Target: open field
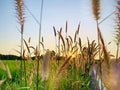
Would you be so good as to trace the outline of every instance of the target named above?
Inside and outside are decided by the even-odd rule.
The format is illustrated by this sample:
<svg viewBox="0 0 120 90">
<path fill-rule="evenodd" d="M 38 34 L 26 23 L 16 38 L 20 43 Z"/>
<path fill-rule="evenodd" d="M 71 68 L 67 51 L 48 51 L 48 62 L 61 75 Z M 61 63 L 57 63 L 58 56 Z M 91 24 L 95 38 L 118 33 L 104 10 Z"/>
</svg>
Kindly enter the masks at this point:
<svg viewBox="0 0 120 90">
<path fill-rule="evenodd" d="M 67 89 L 72 90 L 76 90 L 80 88 L 83 90 L 85 89 L 88 90 L 90 89 L 90 84 L 89 86 L 90 81 L 91 81 L 89 76 L 83 75 L 80 70 L 77 70 L 75 66 L 73 68 L 70 64 L 67 71 L 65 71 L 67 70 L 61 71 L 62 73 L 58 75 L 56 74 L 58 74 L 59 66 L 55 61 L 50 61 L 49 66 L 49 72 L 45 72 L 48 73 L 49 73 L 49 77 L 43 76 L 42 75 L 42 63 L 44 62 L 40 61 L 40 70 L 39 74 L 40 72 L 39 78 L 40 82 L 39 80 L 39 90 L 45 90 L 45 89 L 49 90 L 53 90 L 58 88 L 60 90 L 65 90 Z M 22 79 L 23 85 L 21 88 L 20 79 L 20 71 L 19 64 L 20 66 L 20 61 L 11 60 L 9 61 L 5 60 L 7 61 L 3 61 L 3 62 L 5 66 L 8 65 L 10 72 L 9 70 L 10 76 L 9 75 L 7 70 L 6 70 L 2 67 L 0 67 L 0 79 L 2 80 L 6 80 L 2 83 L 2 81 L 0 84 L 2 84 L 0 87 L 0 90 L 4 89 L 5 90 L 20 90 L 18 89 L 23 90 L 36 90 L 36 72 L 33 68 L 34 67 L 33 63 L 36 64 L 36 61 L 25 61 L 27 62 L 26 67 L 27 82 L 27 86 L 24 86 L 24 80 L 25 82 L 24 78 Z M 63 62 L 61 61 L 60 61 L 59 64 Z"/>
<path fill-rule="evenodd" d="M 91 90 L 90 88 L 91 86 L 89 85 L 91 81 L 90 77 L 83 74 L 82 74 L 81 70 L 78 70 L 73 64 L 73 68 L 70 64 L 68 67 L 67 73 L 65 70 L 62 77 L 60 76 L 56 76 L 59 65 L 54 61 L 50 61 L 49 66 L 50 69 L 49 72 L 48 80 L 46 81 L 42 81 L 43 77 L 42 79 L 42 61 L 40 61 L 40 68 L 39 85 L 39 90 L 44 90 L 46 88 L 48 90 L 53 90 L 55 88 L 59 88 L 59 90 Z M 3 84 L 0 86 L 0 90 L 20 90 L 35 90 L 36 84 L 35 86 L 36 80 L 36 76 L 34 71 L 32 71 L 33 64 L 31 64 L 37 62 L 35 61 L 25 61 L 27 62 L 26 66 L 27 82 L 27 86 L 22 86 L 21 88 L 20 79 L 20 71 L 19 64 L 20 66 L 20 61 L 14 60 L 3 60 L 5 61 L 0 61 L 4 63 L 5 67 L 0 63 L 0 80 L 6 80 L 2 83 L 0 83 L 1 84 Z M 103 64 L 103 67 L 102 74 L 104 84 L 106 84 L 110 89 L 111 90 L 119 90 L 120 86 L 119 87 L 120 81 L 119 83 L 120 78 L 120 74 L 119 70 L 120 68 L 120 64 L 115 61 L 112 61 L 111 66 L 110 72 L 109 75 L 105 73 L 108 71 L 106 69 Z M 10 76 L 5 68 L 7 65 L 9 68 Z M 106 90 L 105 87 L 107 86 L 104 86 L 104 90 Z M 23 79 L 23 85 L 24 83 L 24 77 Z M 62 61 L 58 62 L 61 63 L 62 63 Z M 95 65 L 94 67 L 96 67 Z"/>
</svg>

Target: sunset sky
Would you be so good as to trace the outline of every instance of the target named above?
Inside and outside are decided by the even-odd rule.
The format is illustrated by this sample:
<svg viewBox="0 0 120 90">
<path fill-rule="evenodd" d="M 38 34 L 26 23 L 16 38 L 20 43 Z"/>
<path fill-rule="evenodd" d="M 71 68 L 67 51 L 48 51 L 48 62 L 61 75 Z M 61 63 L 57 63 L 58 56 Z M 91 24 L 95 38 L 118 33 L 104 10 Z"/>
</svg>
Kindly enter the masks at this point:
<svg viewBox="0 0 120 90">
<path fill-rule="evenodd" d="M 57 30 L 59 30 L 61 26 L 63 29 L 62 33 L 65 34 L 65 27 L 66 19 L 68 22 L 68 34 L 72 36 L 73 37 L 79 23 L 80 21 L 80 36 L 84 45 L 88 43 L 85 42 L 87 41 L 87 37 L 91 40 L 89 41 L 96 40 L 97 40 L 96 23 L 93 16 L 92 11 L 91 0 L 44 0 L 43 10 L 42 27 L 41 35 L 44 37 L 45 47 L 47 49 L 54 50 L 55 48 L 54 34 L 53 30 L 53 26 L 55 26 Z M 20 27 L 16 17 L 15 4 L 14 0 L 1 0 L 0 5 L 0 54 L 17 54 L 17 52 L 13 49 L 20 50 L 19 46 L 20 44 L 20 34 L 18 30 Z M 102 23 L 100 24 L 100 28 L 106 44 L 107 46 L 107 43 L 111 42 L 112 43 L 106 47 L 113 53 L 111 54 L 115 54 L 116 48 L 114 40 L 115 26 L 115 14 L 113 14 L 106 20 Z M 31 44 L 32 46 L 36 46 L 38 43 L 38 35 L 39 26 L 30 14 L 25 7 L 25 18 L 24 39 L 27 40 L 28 40 L 29 37 L 31 37 Z M 101 13 L 100 15 L 101 17 L 99 21 L 103 20 L 103 19 L 114 11 L 115 11 L 115 7 L 116 3 L 115 0 L 101 0 Z M 39 22 L 41 2 L 43 0 L 24 0 L 25 4 L 34 15 L 37 19 Z"/>
</svg>

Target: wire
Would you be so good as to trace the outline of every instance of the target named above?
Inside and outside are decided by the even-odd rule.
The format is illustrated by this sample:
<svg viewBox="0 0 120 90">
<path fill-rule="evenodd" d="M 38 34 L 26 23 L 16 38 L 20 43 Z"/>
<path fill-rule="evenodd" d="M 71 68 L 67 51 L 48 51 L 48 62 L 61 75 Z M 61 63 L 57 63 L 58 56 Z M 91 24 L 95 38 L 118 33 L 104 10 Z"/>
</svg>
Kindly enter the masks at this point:
<svg viewBox="0 0 120 90">
<path fill-rule="evenodd" d="M 39 22 L 30 10 L 27 6 L 27 5 L 24 4 L 24 5 L 26 9 L 30 14 L 36 22 L 37 24 L 41 24 Z"/>
<path fill-rule="evenodd" d="M 111 15 L 115 13 L 115 11 L 112 12 L 112 13 L 107 16 L 102 20 L 97 24 L 100 24 L 110 17 Z"/>
</svg>

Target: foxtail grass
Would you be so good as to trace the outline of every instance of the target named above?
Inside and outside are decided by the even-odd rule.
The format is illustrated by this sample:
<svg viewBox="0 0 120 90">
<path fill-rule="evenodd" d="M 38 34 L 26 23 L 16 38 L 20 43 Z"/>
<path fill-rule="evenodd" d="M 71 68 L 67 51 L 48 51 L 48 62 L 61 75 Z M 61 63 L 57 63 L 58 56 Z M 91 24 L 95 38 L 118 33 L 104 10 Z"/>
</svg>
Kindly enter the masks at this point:
<svg viewBox="0 0 120 90">
<path fill-rule="evenodd" d="M 116 26 L 115 39 L 117 48 L 116 51 L 116 62 L 118 60 L 119 54 L 120 40 L 120 1 L 119 0 L 115 1 L 117 2 L 116 11 Z"/>
<path fill-rule="evenodd" d="M 92 0 L 92 8 L 93 14 L 95 18 L 96 21 L 100 19 L 100 0 Z"/>
<path fill-rule="evenodd" d="M 60 40 L 62 31 L 62 27 L 61 26 L 60 31 L 56 31 L 58 32 L 58 56 L 60 56 L 60 43 L 61 45 Z"/>
<path fill-rule="evenodd" d="M 74 44 L 76 41 L 77 37 L 79 34 L 80 27 L 80 23 L 79 22 L 78 27 L 75 33 L 74 38 Z"/>
<path fill-rule="evenodd" d="M 43 58 L 43 62 L 42 71 L 42 82 L 44 82 L 44 88 L 47 89 L 46 82 L 48 80 L 49 74 L 49 68 L 50 56 L 50 52 L 51 51 L 47 50 Z"/>
<path fill-rule="evenodd" d="M 64 62 L 61 66 L 58 72 L 59 75 L 65 68 L 67 64 L 71 58 L 74 53 L 75 55 L 75 52 L 77 52 L 78 49 L 75 49 L 77 50 L 73 51 L 72 55 L 69 56 Z"/>
<path fill-rule="evenodd" d="M 98 42 L 99 47 L 100 47 L 100 36 L 99 38 L 100 32 L 99 34 L 100 30 L 99 32 L 99 26 L 98 21 L 100 18 L 100 0 L 92 0 L 92 9 L 95 20 L 96 20 L 97 28 Z M 102 80 L 102 72 L 101 69 L 102 71 L 101 67 L 102 69 L 101 64 L 101 58 L 100 53 L 101 55 L 101 50 L 100 49 L 102 48 L 99 48 L 99 57 L 100 64 L 99 65 L 100 69 L 99 70 L 101 79 L 100 77 L 100 80 Z M 102 88 L 102 83 L 101 86 Z"/>
<path fill-rule="evenodd" d="M 65 48 L 65 54 L 67 54 L 69 46 L 68 48 L 68 40 L 67 36 L 68 28 L 68 21 L 66 21 L 65 31 L 66 35 L 65 39 L 66 37 L 66 44 L 67 44 Z"/>
<path fill-rule="evenodd" d="M 25 22 L 24 13 L 25 15 L 24 10 L 24 0 L 15 0 L 15 5 L 17 6 L 15 6 L 17 14 L 17 18 L 19 22 L 21 30 L 21 55 L 20 55 L 22 59 L 23 57 L 23 39 L 24 25 L 24 20 Z M 20 82 L 21 80 L 21 86 L 22 84 L 22 76 L 23 72 L 22 71 L 23 67 L 22 69 L 23 63 L 21 58 L 20 71 L 21 76 L 20 74 L 21 78 Z"/>
<path fill-rule="evenodd" d="M 57 35 L 55 27 L 53 26 L 54 33 L 55 39 L 55 51 L 57 54 Z"/>
<path fill-rule="evenodd" d="M 66 38 L 67 38 L 68 26 L 68 21 L 66 21 L 65 31 L 66 33 Z"/>
<path fill-rule="evenodd" d="M 65 42 L 63 37 L 61 33 L 59 32 L 58 31 L 59 36 L 62 41 L 64 49 L 65 51 Z"/>
<path fill-rule="evenodd" d="M 16 4 L 15 8 L 16 6 L 17 18 L 20 24 L 21 30 L 21 56 L 22 58 L 23 46 L 23 39 L 24 25 L 24 20 L 25 22 L 24 15 L 24 0 L 15 0 L 15 6 Z"/>
<path fill-rule="evenodd" d="M 66 42 L 67 46 L 66 49 L 66 53 L 70 52 L 69 51 L 70 46 L 69 41 L 68 37 L 67 39 L 66 37 L 67 44 Z"/>
<path fill-rule="evenodd" d="M 42 73 L 42 81 L 47 81 L 49 73 L 49 66 L 50 56 L 50 52 L 51 51 L 47 50 L 43 58 L 43 62 Z"/>
</svg>

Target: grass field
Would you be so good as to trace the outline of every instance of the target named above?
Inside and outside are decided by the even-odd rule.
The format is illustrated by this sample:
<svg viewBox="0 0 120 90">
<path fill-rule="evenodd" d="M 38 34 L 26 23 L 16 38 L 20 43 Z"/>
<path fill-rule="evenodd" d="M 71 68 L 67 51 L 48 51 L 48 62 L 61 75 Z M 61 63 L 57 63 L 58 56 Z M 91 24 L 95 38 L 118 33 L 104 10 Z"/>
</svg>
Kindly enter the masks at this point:
<svg viewBox="0 0 120 90">
<path fill-rule="evenodd" d="M 39 86 L 39 90 L 43 90 L 47 89 L 48 90 L 52 90 L 56 88 L 56 89 L 58 88 L 60 90 L 67 90 L 65 89 L 74 90 L 79 90 L 77 89 L 86 90 L 90 90 L 90 76 L 83 75 L 80 70 L 77 70 L 76 67 L 72 67 L 71 65 L 67 66 L 69 67 L 68 70 L 69 73 L 66 72 L 68 71 L 62 71 L 63 73 L 59 75 L 57 75 L 58 65 L 51 61 L 50 63 L 51 67 L 48 68 L 50 68 L 49 72 L 49 76 L 47 81 L 43 81 L 42 78 L 42 70 L 41 68 L 40 72 L 39 81 L 40 79 Z M 27 90 L 25 89 L 30 90 L 35 90 L 36 88 L 36 84 L 35 86 L 36 81 L 36 77 L 35 73 L 37 72 L 33 72 L 32 69 L 33 68 L 32 65 L 29 64 L 37 62 L 35 61 L 28 61 L 27 68 L 26 66 L 27 80 L 27 86 L 24 86 L 21 87 L 20 80 L 20 71 L 19 69 L 20 61 L 10 60 L 8 61 L 6 60 L 1 62 L 5 63 L 4 64 L 6 68 L 6 65 L 8 65 L 10 71 L 9 71 L 11 74 L 11 79 L 8 75 L 8 71 L 3 69 L 3 67 L 0 67 L 0 80 L 5 80 L 0 87 L 1 90 L 3 89 L 6 90 L 18 90 L 20 89 Z M 23 85 L 24 85 L 24 77 L 23 79 Z M 40 64 L 40 68 L 42 65 L 43 64 Z M 43 61 L 39 62 L 42 63 L 42 62 Z"/>
<path fill-rule="evenodd" d="M 55 61 L 50 61 L 49 65 L 52 65 L 50 66 L 49 67 L 49 72 L 48 70 L 49 75 L 47 79 L 43 81 L 44 77 L 42 77 L 42 61 L 40 61 L 40 69 L 41 67 L 39 74 L 40 72 L 39 79 L 39 90 L 94 90 L 92 86 L 93 85 L 93 81 L 91 80 L 94 80 L 91 75 L 83 74 L 81 69 L 78 69 L 74 64 L 76 63 L 69 64 L 67 70 L 63 71 L 62 72 L 61 74 L 57 75 L 57 70 L 59 70 L 59 65 L 54 62 Z M 3 66 L 0 62 L 0 81 L 0 90 L 36 90 L 36 72 L 33 72 L 35 71 L 31 69 L 34 67 L 32 63 L 36 64 L 35 61 L 25 61 L 28 62 L 26 69 L 27 79 L 27 86 L 23 86 L 25 85 L 24 81 L 24 75 L 22 81 L 22 85 L 21 87 L 20 74 L 21 76 L 20 71 L 19 64 L 20 66 L 20 61 L 14 60 L 3 60 L 5 61 L 0 61 L 4 63 Z M 120 81 L 119 83 L 120 75 L 119 71 L 120 67 L 120 64 L 115 61 L 112 61 L 111 66 L 110 73 L 108 77 L 106 73 L 108 71 L 105 68 L 102 70 L 103 74 L 103 81 L 106 86 L 105 85 L 103 90 L 107 90 L 105 88 L 110 88 L 110 90 L 114 89 L 118 90 L 120 87 L 119 88 Z M 7 70 L 7 66 L 9 67 L 9 71 Z M 3 79 L 4 81 L 5 82 L 1 82 Z M 62 61 L 58 62 L 61 63 L 62 63 Z M 95 85 L 97 86 L 97 84 L 94 84 Z"/>
</svg>

